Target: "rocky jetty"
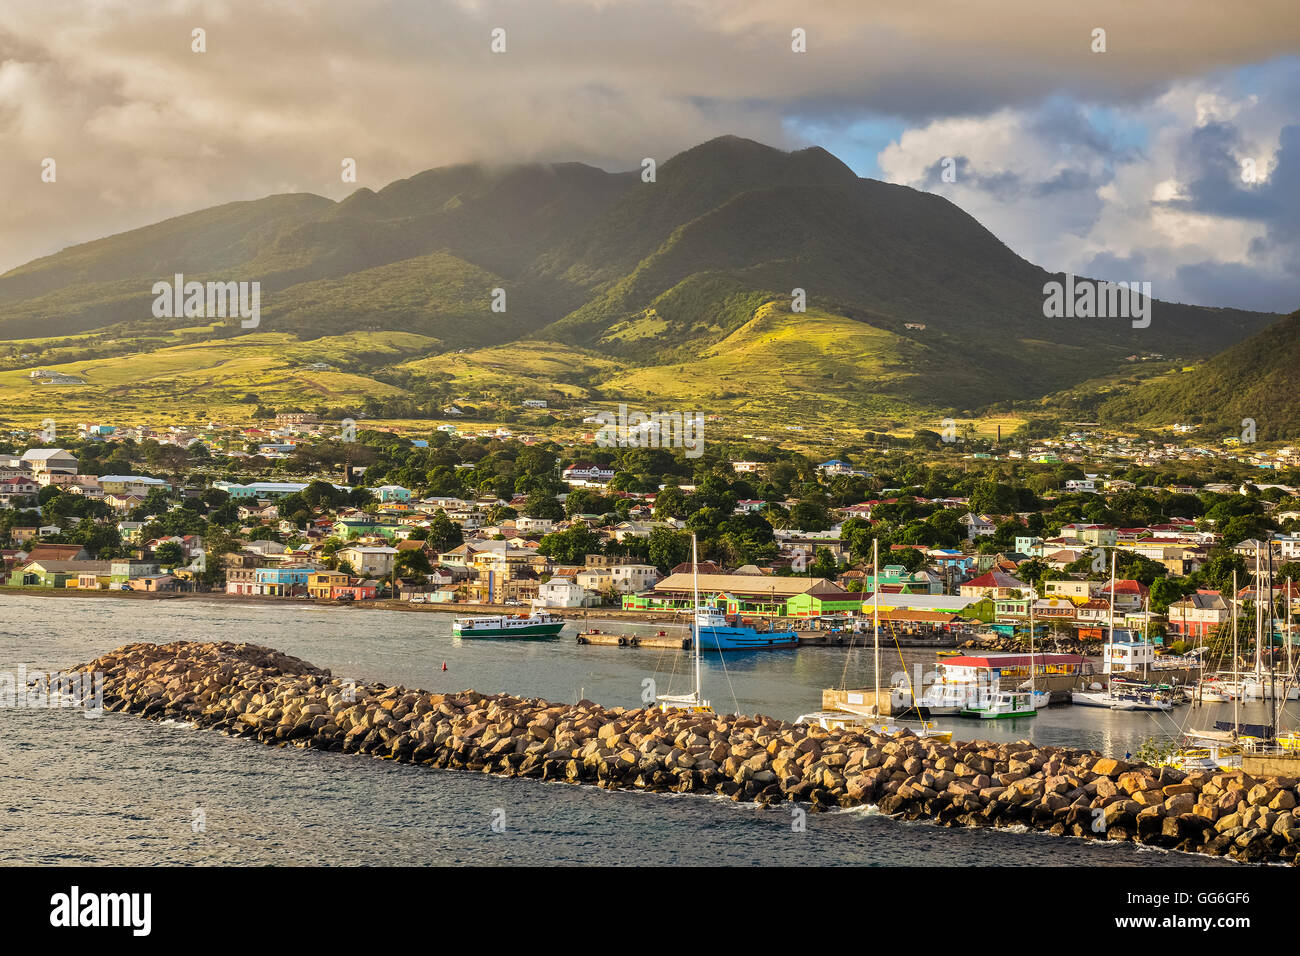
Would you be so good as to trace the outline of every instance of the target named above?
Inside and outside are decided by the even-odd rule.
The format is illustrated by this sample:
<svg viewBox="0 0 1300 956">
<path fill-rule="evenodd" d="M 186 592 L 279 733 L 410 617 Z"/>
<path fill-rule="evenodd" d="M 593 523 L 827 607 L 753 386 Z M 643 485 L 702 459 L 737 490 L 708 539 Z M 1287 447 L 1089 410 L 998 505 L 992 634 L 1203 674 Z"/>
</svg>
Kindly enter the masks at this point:
<svg viewBox="0 0 1300 956">
<path fill-rule="evenodd" d="M 810 811 L 875 804 L 886 814 L 963 827 L 1021 826 L 1086 839 L 1128 841 L 1255 862 L 1295 862 L 1300 843 L 1296 779 L 1254 779 L 1242 773 L 1190 773 L 1115 760 L 1093 751 L 1015 743 L 943 742 L 919 739 L 908 731 L 885 735 L 794 725 L 771 718 L 601 707 L 589 701 L 567 704 L 470 691 L 438 694 L 375 683 L 353 684 L 296 658 L 249 644 L 177 642 L 126 645 L 79 669 L 103 674 L 105 708 L 155 719 L 180 719 L 265 743 L 357 753 L 436 767 L 588 784 L 613 789 L 714 793 L 769 806 L 793 800 Z"/>
<path fill-rule="evenodd" d="M 1086 641 L 1071 637 L 1048 636 L 1038 642 L 1036 649 L 1039 653 L 1068 653 L 1089 656 L 1101 656 L 1105 644 L 1101 641 Z M 958 645 L 961 649 L 1003 652 L 1028 652 L 1029 648 L 1028 640 L 993 634 L 981 634 Z"/>
</svg>

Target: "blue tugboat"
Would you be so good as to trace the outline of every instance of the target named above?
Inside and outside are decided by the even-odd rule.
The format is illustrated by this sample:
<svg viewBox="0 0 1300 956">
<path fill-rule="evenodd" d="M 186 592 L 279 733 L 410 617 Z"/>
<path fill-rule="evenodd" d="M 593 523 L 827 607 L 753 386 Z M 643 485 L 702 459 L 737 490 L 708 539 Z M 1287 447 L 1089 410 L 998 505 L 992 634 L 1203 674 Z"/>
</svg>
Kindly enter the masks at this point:
<svg viewBox="0 0 1300 956">
<path fill-rule="evenodd" d="M 701 650 L 734 651 L 791 648 L 798 646 L 800 640 L 795 630 L 774 631 L 759 631 L 752 627 L 729 624 L 724 614 L 716 609 L 704 607 L 698 609 L 695 615 Z"/>
</svg>

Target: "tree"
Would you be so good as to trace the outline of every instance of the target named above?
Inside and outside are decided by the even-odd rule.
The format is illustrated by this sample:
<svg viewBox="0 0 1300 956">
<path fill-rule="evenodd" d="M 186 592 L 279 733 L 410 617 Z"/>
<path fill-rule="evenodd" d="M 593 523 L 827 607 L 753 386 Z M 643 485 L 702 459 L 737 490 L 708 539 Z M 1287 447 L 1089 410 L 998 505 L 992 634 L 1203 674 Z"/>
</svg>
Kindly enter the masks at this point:
<svg viewBox="0 0 1300 956">
<path fill-rule="evenodd" d="M 1200 570 L 1197 575 L 1206 587 L 1231 594 L 1233 579 L 1233 572 L 1236 571 L 1238 585 L 1242 586 L 1249 580 L 1246 563 L 1240 555 L 1230 552 L 1223 552 L 1211 557 Z"/>
<path fill-rule="evenodd" d="M 647 560 L 662 573 L 667 573 L 671 568 L 689 560 L 691 552 L 691 542 L 688 534 L 663 527 L 657 527 L 651 530 L 648 541 Z"/>
<path fill-rule="evenodd" d="M 599 553 L 601 549 L 601 539 L 596 533 L 582 524 L 577 524 L 562 531 L 552 533 L 544 536 L 539 543 L 538 552 L 552 558 L 557 563 L 563 565 L 581 565 L 585 563 L 585 556 L 590 553 Z"/>
<path fill-rule="evenodd" d="M 687 517 L 688 497 L 677 486 L 669 485 L 658 492 L 655 497 L 654 516 L 659 519 Z"/>
<path fill-rule="evenodd" d="M 825 548 L 818 548 L 815 561 L 809 569 L 810 576 L 831 579 L 835 578 L 837 571 L 837 564 L 829 549 Z"/>
<path fill-rule="evenodd" d="M 551 493 L 543 491 L 535 491 L 529 494 L 523 507 L 524 514 L 530 517 L 555 521 L 562 520 L 565 516 L 564 509 Z"/>
<path fill-rule="evenodd" d="M 439 511 L 431 519 L 426 538 L 430 546 L 438 552 L 444 552 L 456 547 L 463 542 L 463 532 L 461 526 L 455 523 L 443 512 Z"/>
<path fill-rule="evenodd" d="M 173 541 L 168 541 L 158 546 L 154 551 L 154 556 L 160 565 L 165 568 L 174 568 L 182 564 L 185 557 L 183 549 L 180 544 Z"/>
<path fill-rule="evenodd" d="M 794 528 L 805 531 L 826 531 L 832 526 L 826 503 L 822 500 L 804 498 L 797 503 L 790 511 L 790 523 Z"/>
<path fill-rule="evenodd" d="M 422 549 L 400 550 L 394 561 L 394 568 L 397 575 L 402 577 L 413 576 L 426 576 L 432 573 L 433 569 L 427 553 Z"/>
</svg>

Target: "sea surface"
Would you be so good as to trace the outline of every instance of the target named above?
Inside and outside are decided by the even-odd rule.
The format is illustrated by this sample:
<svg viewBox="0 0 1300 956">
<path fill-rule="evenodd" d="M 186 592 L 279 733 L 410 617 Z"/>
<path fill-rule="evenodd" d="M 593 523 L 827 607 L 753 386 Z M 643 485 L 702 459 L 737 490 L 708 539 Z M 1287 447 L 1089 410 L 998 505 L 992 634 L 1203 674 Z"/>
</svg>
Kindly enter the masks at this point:
<svg viewBox="0 0 1300 956">
<path fill-rule="evenodd" d="M 790 807 L 762 810 L 718 797 L 621 792 L 404 765 L 358 756 L 265 746 L 180 723 L 161 723 L 119 713 L 88 719 L 76 710 L 0 709 L 0 861 L 7 863 L 101 865 L 731 864 L 955 866 L 977 864 L 1118 866 L 1215 865 L 1224 861 L 1127 845 L 1090 843 L 1029 832 L 963 830 L 889 820 L 871 809 L 797 815 Z M 605 705 L 640 706 L 643 694 L 689 691 L 688 652 L 576 645 L 572 625 L 555 641 L 455 640 L 449 614 L 174 600 L 6 597 L 0 599 L 0 672 L 58 672 L 132 641 L 224 640 L 265 644 L 347 677 L 439 691 L 479 690 L 570 701 L 584 697 Z M 703 681 L 716 709 L 791 718 L 819 708 L 823 686 L 872 686 L 871 648 L 810 647 L 706 657 Z M 946 720 L 960 739 L 1018 740 L 1086 747 L 1122 757 L 1151 737 L 1212 724 L 1219 704 L 1155 715 L 1062 706 L 1014 722 Z M 934 663 L 931 651 L 899 651 L 882 648 L 882 672 Z M 1262 704 L 1250 716 L 1264 719 Z"/>
</svg>

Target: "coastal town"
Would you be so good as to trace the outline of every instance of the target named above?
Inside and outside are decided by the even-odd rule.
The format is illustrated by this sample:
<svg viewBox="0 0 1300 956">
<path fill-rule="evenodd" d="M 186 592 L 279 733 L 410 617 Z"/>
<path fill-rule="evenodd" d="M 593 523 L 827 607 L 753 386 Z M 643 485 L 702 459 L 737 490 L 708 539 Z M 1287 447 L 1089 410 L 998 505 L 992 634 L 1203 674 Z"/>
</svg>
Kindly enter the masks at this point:
<svg viewBox="0 0 1300 956">
<path fill-rule="evenodd" d="M 157 430 L 84 423 L 67 447 L 22 446 L 39 434 L 13 433 L 11 455 L 0 454 L 0 540 L 7 589 L 227 595 L 234 598 L 617 611 L 648 618 L 689 608 L 693 599 L 687 546 L 692 532 L 703 542 L 700 572 L 708 601 L 733 618 L 850 624 L 874 613 L 893 631 L 934 635 L 993 628 L 1010 635 L 1032 616 L 1049 636 L 1098 642 L 1109 625 L 1140 631 L 1156 643 L 1184 650 L 1221 635 L 1237 603 L 1254 599 L 1258 556 L 1273 568 L 1277 594 L 1294 604 L 1300 568 L 1300 451 L 1291 447 L 1245 453 L 1231 440 L 1217 449 L 1134 441 L 1085 432 L 970 451 L 915 439 L 912 446 L 870 455 L 868 468 L 838 457 L 820 461 L 774 446 L 745 445 L 746 458 L 714 452 L 696 461 L 660 447 L 611 448 L 487 432 L 461 435 L 453 426 L 419 438 L 363 429 L 358 436 L 313 415 L 287 411 L 261 427 Z M 1225 479 L 1193 484 L 1184 463 Z M 869 563 L 872 538 L 883 544 L 879 569 Z"/>
</svg>

